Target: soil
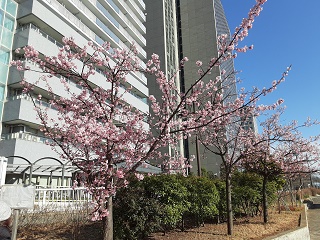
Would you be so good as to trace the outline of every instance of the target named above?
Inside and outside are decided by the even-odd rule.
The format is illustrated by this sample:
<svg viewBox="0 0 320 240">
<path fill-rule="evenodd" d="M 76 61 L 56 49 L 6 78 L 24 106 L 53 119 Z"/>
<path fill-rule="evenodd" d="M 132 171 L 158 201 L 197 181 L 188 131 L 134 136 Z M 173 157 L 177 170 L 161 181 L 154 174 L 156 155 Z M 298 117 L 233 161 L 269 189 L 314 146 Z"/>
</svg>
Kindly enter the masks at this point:
<svg viewBox="0 0 320 240">
<path fill-rule="evenodd" d="M 242 218 L 234 221 L 234 233 L 232 237 L 226 235 L 227 229 L 226 224 L 206 224 L 202 227 L 190 229 L 184 232 L 178 230 L 169 232 L 164 237 L 162 233 L 156 233 L 149 237 L 150 240 L 183 240 L 205 239 L 224 240 L 228 239 L 237 240 L 257 240 L 283 232 L 298 227 L 298 223 L 300 212 L 298 211 L 292 211 L 290 212 L 283 212 L 280 214 L 274 212 L 269 214 L 270 218 L 269 223 L 263 224 L 262 216 L 251 218 Z M 85 225 L 78 226 L 65 224 L 61 226 L 54 224 L 44 227 L 21 227 L 18 232 L 18 240 L 67 240 L 71 239 L 78 240 L 90 239 L 94 240 L 98 240 L 102 238 L 102 227 L 101 223 L 98 222 L 94 223 L 88 223 Z"/>
</svg>

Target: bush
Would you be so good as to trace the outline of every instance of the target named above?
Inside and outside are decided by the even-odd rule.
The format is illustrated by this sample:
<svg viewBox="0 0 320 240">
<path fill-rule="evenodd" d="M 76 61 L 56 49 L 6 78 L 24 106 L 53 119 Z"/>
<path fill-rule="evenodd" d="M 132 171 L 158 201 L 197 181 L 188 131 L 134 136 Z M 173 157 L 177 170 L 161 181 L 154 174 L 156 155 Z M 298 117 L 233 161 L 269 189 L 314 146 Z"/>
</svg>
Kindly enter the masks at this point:
<svg viewBox="0 0 320 240">
<path fill-rule="evenodd" d="M 195 219 L 198 227 L 205 219 L 210 220 L 214 218 L 218 214 L 218 210 L 217 206 L 219 202 L 220 197 L 215 185 L 213 181 L 207 178 L 203 177 L 202 178 L 193 176 L 190 176 L 184 180 L 185 185 L 189 193 L 188 198 L 189 203 L 190 207 L 188 211 L 188 215 Z"/>
<path fill-rule="evenodd" d="M 318 189 L 313 187 L 311 188 L 310 188 L 312 196 L 317 196 L 317 194 L 320 194 L 320 189 Z"/>
<path fill-rule="evenodd" d="M 163 213 L 162 207 L 159 202 L 155 199 L 147 197 L 144 187 L 143 182 L 131 181 L 128 187 L 124 189 L 119 190 L 114 200 L 114 234 L 115 239 L 128 239 L 132 240 L 139 239 L 144 239 L 153 232 L 160 230 L 161 217 Z"/>
<path fill-rule="evenodd" d="M 158 201 L 161 206 L 162 206 L 163 210 L 161 218 L 161 225 L 164 232 L 170 229 L 176 228 L 182 220 L 183 214 L 188 211 L 190 204 L 187 200 L 189 193 L 183 182 L 185 178 L 179 175 L 161 175 L 159 176 L 154 176 L 145 178 L 143 182 L 146 192 L 148 198 L 152 198 Z"/>
<path fill-rule="evenodd" d="M 240 215 L 244 214 L 247 216 L 252 216 L 257 214 L 262 201 L 261 193 L 262 185 L 262 179 L 259 175 L 251 173 L 243 172 L 235 172 L 232 180 L 233 188 L 232 190 L 233 194 L 232 202 L 234 207 L 234 215 Z"/>
<path fill-rule="evenodd" d="M 234 215 L 243 215 L 250 216 L 257 215 L 262 207 L 262 184 L 263 180 L 262 177 L 255 173 L 247 172 L 235 172 L 233 176 L 232 182 L 233 188 L 232 190 L 233 194 L 232 202 L 234 207 Z M 267 198 L 268 204 L 274 203 L 277 199 L 277 191 L 281 189 L 284 184 L 284 180 L 279 177 L 267 182 Z"/>
</svg>

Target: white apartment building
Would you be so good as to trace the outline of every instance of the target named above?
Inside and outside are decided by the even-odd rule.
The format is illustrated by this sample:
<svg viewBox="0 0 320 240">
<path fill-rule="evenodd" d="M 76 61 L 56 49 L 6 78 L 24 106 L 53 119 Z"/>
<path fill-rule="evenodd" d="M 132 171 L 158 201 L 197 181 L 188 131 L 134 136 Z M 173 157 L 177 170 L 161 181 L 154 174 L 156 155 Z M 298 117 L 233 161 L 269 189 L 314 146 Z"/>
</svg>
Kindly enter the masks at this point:
<svg viewBox="0 0 320 240">
<path fill-rule="evenodd" d="M 8 66 L 10 59 L 21 57 L 15 54 L 14 50 L 32 44 L 42 55 L 56 55 L 61 44 L 63 37 L 73 37 L 79 46 L 84 46 L 89 40 L 99 45 L 106 41 L 111 43 L 111 48 L 128 49 L 133 42 L 136 46 L 141 60 L 146 59 L 146 40 L 144 36 L 146 32 L 145 21 L 145 5 L 143 0 L 36 0 L 0 0 L 1 10 L 0 26 L 4 32 L 11 31 L 13 37 L 10 41 L 6 38 L 0 39 L 1 46 L 0 51 L 0 96 L 0 113 L 2 113 L 2 123 L 0 147 L 0 156 L 8 157 L 7 183 L 30 183 L 38 185 L 44 185 L 65 186 L 70 184 L 73 172 L 77 170 L 68 163 L 61 161 L 56 153 L 45 143 L 46 139 L 39 130 L 40 126 L 30 98 L 23 94 L 20 83 L 22 78 L 31 79 L 39 78 L 39 73 L 29 71 L 25 72 L 19 72 L 13 67 Z M 149 94 L 146 77 L 140 73 L 133 73 L 128 76 L 128 82 L 132 87 L 132 91 L 124 96 L 125 100 L 141 111 L 147 113 L 149 109 L 147 102 L 147 98 Z M 49 111 L 53 114 L 55 110 L 50 108 L 44 87 L 40 85 L 34 89 L 35 96 L 40 94 L 44 97 L 37 103 L 49 107 Z M 104 76 L 98 72 L 94 75 L 93 84 L 104 80 Z M 63 92 L 52 86 L 56 94 L 62 96 Z M 70 89 L 80 87 L 70 81 Z"/>
</svg>

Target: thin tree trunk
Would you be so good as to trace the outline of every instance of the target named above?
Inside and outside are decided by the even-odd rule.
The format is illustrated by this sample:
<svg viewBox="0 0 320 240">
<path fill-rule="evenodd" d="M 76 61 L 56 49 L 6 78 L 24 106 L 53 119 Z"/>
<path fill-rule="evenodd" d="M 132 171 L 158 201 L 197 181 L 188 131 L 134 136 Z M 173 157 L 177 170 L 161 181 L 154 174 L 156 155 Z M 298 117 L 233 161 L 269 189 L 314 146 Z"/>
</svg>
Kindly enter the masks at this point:
<svg viewBox="0 0 320 240">
<path fill-rule="evenodd" d="M 293 185 L 291 177 L 289 180 L 290 188 L 291 203 L 292 206 L 294 206 L 294 195 L 293 190 L 294 192 Z"/>
<path fill-rule="evenodd" d="M 181 227 L 181 231 L 184 232 L 185 230 L 185 221 L 184 214 L 182 214 Z"/>
<path fill-rule="evenodd" d="M 227 233 L 228 235 L 232 235 L 233 231 L 233 216 L 232 207 L 231 198 L 232 200 L 231 193 L 231 175 L 230 173 L 226 173 L 226 195 L 227 213 Z"/>
<path fill-rule="evenodd" d="M 281 207 L 280 200 L 282 199 L 278 198 L 278 214 L 282 213 L 281 212 Z"/>
<path fill-rule="evenodd" d="M 268 221 L 268 209 L 267 192 L 267 178 L 265 175 L 263 178 L 262 194 L 263 210 L 263 215 L 264 223 L 267 223 Z"/>
<path fill-rule="evenodd" d="M 113 202 L 112 197 L 113 196 L 109 197 L 107 204 L 108 214 L 108 216 L 103 218 L 103 240 L 113 240 Z"/>
</svg>

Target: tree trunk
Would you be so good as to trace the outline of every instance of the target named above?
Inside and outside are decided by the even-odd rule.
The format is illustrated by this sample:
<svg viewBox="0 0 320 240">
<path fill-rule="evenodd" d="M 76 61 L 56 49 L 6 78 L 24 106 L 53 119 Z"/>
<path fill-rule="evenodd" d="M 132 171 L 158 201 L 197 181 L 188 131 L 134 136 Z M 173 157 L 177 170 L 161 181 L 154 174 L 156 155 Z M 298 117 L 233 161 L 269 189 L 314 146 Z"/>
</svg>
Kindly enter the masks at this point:
<svg viewBox="0 0 320 240">
<path fill-rule="evenodd" d="M 278 214 L 282 213 L 281 212 L 281 209 L 280 198 L 278 198 Z"/>
<path fill-rule="evenodd" d="M 185 219 L 184 215 L 186 214 L 182 214 L 181 227 L 181 231 L 184 232 L 185 230 Z"/>
<path fill-rule="evenodd" d="M 103 240 L 113 240 L 113 201 L 112 197 L 113 196 L 109 197 L 107 204 L 108 214 L 108 216 L 103 218 Z"/>
<path fill-rule="evenodd" d="M 267 223 L 268 221 L 268 209 L 267 192 L 267 178 L 265 175 L 263 178 L 262 193 L 262 197 L 263 211 L 263 215 L 264 223 Z"/>
<path fill-rule="evenodd" d="M 293 191 L 294 193 L 293 185 L 291 177 L 289 180 L 290 188 L 291 203 L 292 206 L 294 206 L 294 198 L 295 200 L 294 195 Z"/>
<path fill-rule="evenodd" d="M 228 235 L 232 235 L 233 231 L 233 216 L 232 207 L 231 198 L 232 200 L 231 193 L 231 175 L 230 173 L 226 173 L 226 195 L 227 213 L 227 233 Z"/>
</svg>

